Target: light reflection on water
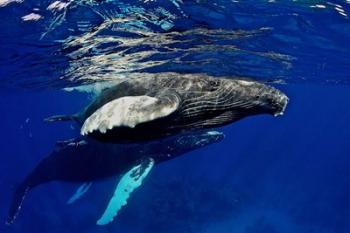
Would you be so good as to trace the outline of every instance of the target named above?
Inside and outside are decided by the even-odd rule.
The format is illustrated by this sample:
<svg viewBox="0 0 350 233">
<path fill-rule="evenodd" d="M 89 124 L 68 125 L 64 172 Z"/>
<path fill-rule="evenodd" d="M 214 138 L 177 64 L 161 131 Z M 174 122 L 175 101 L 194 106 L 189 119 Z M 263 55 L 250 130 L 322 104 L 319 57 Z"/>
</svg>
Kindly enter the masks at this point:
<svg viewBox="0 0 350 233">
<path fill-rule="evenodd" d="M 8 21 L 1 21 L 0 28 L 5 32 L 0 38 L 1 46 L 5 51 L 0 57 L 0 72 L 2 79 L 1 86 L 23 86 L 27 88 L 64 87 L 104 80 L 123 78 L 134 72 L 155 72 L 204 73 L 216 76 L 246 76 L 258 80 L 287 83 L 304 82 L 347 84 L 350 77 L 342 70 L 350 65 L 346 58 L 349 53 L 349 46 L 342 46 L 350 36 L 347 32 L 349 3 L 337 4 L 325 1 L 294 1 L 280 3 L 273 1 L 244 2 L 234 1 L 184 1 L 179 0 L 165 1 L 93 1 L 89 0 L 71 1 L 38 1 L 28 2 L 1 0 L 0 11 L 11 16 Z M 9 26 L 14 20 L 19 28 L 15 29 Z M 333 32 L 343 36 L 331 37 Z M 327 17 L 331 19 L 333 24 L 328 24 Z"/>
</svg>

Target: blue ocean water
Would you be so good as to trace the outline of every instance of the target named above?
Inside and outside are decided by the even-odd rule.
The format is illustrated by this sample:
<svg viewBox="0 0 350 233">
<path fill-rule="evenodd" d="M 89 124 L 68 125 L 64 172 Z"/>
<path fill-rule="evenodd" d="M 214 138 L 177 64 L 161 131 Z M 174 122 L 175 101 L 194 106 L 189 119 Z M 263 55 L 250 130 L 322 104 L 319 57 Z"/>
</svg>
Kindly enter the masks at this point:
<svg viewBox="0 0 350 233">
<path fill-rule="evenodd" d="M 14 189 L 39 161 L 52 151 L 57 140 L 63 140 L 78 136 L 78 126 L 73 123 L 47 124 L 41 120 L 53 114 L 72 113 L 84 107 L 93 98 L 91 93 L 73 91 L 69 88 L 85 85 L 96 87 L 100 82 L 157 72 L 202 73 L 219 77 L 247 77 L 276 86 L 289 96 L 290 102 L 283 117 L 257 116 L 245 119 L 220 129 L 226 136 L 223 141 L 162 164 L 154 168 L 141 187 L 134 192 L 113 223 L 106 226 L 97 226 L 96 221 L 104 210 L 118 179 L 113 177 L 97 183 L 77 202 L 71 205 L 65 203 L 80 184 L 55 182 L 37 187 L 30 192 L 24 203 L 18 218 L 12 226 L 0 225 L 0 232 L 36 233 L 41 232 L 171 232 L 304 233 L 350 233 L 350 157 L 350 128 L 347 123 L 350 118 L 350 44 L 350 1 L 183 1 L 179 0 L 137 1 L 94 1 L 0 0 L 0 92 L 1 120 L 0 207 L 1 222 L 5 222 L 8 208 Z"/>
</svg>

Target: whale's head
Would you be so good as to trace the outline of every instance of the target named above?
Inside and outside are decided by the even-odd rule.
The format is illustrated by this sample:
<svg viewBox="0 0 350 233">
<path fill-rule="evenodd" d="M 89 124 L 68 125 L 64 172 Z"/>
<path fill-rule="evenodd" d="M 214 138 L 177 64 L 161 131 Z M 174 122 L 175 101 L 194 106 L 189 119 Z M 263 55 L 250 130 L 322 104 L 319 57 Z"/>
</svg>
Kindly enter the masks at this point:
<svg viewBox="0 0 350 233">
<path fill-rule="evenodd" d="M 261 111 L 265 112 L 274 116 L 278 116 L 283 115 L 289 101 L 289 99 L 284 93 L 277 89 L 273 87 L 262 84 L 259 85 L 261 85 L 262 86 L 258 87 L 257 95 L 255 96 L 256 100 L 256 103 Z"/>
<path fill-rule="evenodd" d="M 246 110 L 248 115 L 259 114 L 269 114 L 275 116 L 283 115 L 284 112 L 288 103 L 289 99 L 283 92 L 271 86 L 261 83 L 255 81 L 237 80 L 236 89 L 238 89 L 239 95 L 242 101 L 238 105 L 243 109 L 241 110 Z"/>
</svg>

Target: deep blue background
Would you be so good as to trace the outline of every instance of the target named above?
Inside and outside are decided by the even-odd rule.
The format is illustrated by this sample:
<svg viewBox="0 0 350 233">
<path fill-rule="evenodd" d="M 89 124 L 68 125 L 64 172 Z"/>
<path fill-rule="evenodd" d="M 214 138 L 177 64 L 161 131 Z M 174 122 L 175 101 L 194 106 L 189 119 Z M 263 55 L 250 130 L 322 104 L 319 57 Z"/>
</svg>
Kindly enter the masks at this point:
<svg viewBox="0 0 350 233">
<path fill-rule="evenodd" d="M 200 26 L 211 29 L 253 30 L 263 27 L 273 27 L 272 31 L 261 36 L 230 41 L 242 49 L 263 52 L 271 51 L 293 56 L 292 67 L 287 69 L 279 64 L 271 63 L 250 54 L 215 53 L 207 55 L 218 59 L 216 63 L 198 67 L 186 67 L 169 64 L 149 70 L 153 72 L 168 70 L 183 72 L 205 72 L 216 76 L 233 75 L 245 75 L 259 80 L 280 79 L 287 84 L 275 86 L 284 91 L 290 98 L 290 103 L 283 117 L 258 116 L 245 119 L 222 129 L 227 136 L 223 142 L 202 149 L 156 167 L 138 190 L 134 193 L 113 223 L 103 227 L 96 226 L 95 222 L 102 213 L 118 179 L 114 178 L 96 183 L 82 199 L 70 206 L 64 204 L 80 184 L 54 183 L 41 186 L 29 193 L 17 221 L 10 227 L 0 224 L 0 232 L 10 233 L 67 232 L 101 233 L 106 232 L 179 232 L 190 233 L 194 232 L 278 233 L 350 233 L 350 132 L 349 121 L 350 117 L 349 56 L 350 27 L 349 18 L 343 17 L 328 5 L 326 10 L 312 9 L 304 2 L 299 4 L 288 2 L 273 5 L 262 1 L 247 1 L 239 4 L 226 1 L 214 1 L 218 4 L 186 1 L 181 9 L 191 17 L 176 19 L 174 30 L 186 30 Z M 46 28 L 50 15 L 43 13 L 45 17 L 42 21 L 26 23 L 21 22 L 20 17 L 31 12 L 32 7 L 47 7 L 47 1 L 26 1 L 23 5 L 14 3 L 0 9 L 1 20 L 0 51 L 0 128 L 1 132 L 0 143 L 1 152 L 0 171 L 0 222 L 4 222 L 14 188 L 43 157 L 52 151 L 56 141 L 73 137 L 78 133 L 77 125 L 70 123 L 46 124 L 41 120 L 49 115 L 75 112 L 87 104 L 91 98 L 85 94 L 63 92 L 55 88 L 71 85 L 69 81 L 58 78 L 67 66 L 67 57 L 54 53 L 60 45 L 54 39 L 67 38 L 65 27 L 84 15 L 77 9 L 67 16 L 68 21 L 43 40 L 39 40 L 40 34 Z M 170 12 L 179 14 L 173 5 L 164 2 L 145 6 L 153 9 L 158 4 L 165 5 Z M 332 1 L 342 5 L 347 13 L 349 5 L 343 1 Z M 87 16 L 98 22 L 87 8 L 83 8 Z M 152 28 L 155 32 L 164 33 L 158 28 Z"/>
<path fill-rule="evenodd" d="M 37 188 L 28 195 L 16 224 L 4 232 L 70 232 L 77 230 L 84 232 L 108 232 L 113 231 L 142 232 L 315 232 L 334 232 L 345 233 L 350 230 L 350 196 L 349 145 L 350 131 L 347 125 L 350 115 L 349 104 L 350 92 L 348 87 L 340 87 L 316 85 L 290 85 L 281 87 L 290 97 L 291 101 L 285 115 L 279 118 L 264 116 L 254 117 L 238 122 L 223 129 L 227 136 L 223 142 L 191 153 L 183 157 L 158 166 L 154 169 L 141 188 L 134 193 L 129 202 L 114 222 L 106 227 L 96 227 L 95 222 L 103 210 L 117 180 L 111 180 L 95 185 L 83 199 L 71 206 L 64 205 L 66 201 L 74 191 L 77 185 L 55 183 Z M 72 137 L 75 131 L 71 129 L 70 124 L 47 125 L 40 120 L 54 112 L 72 112 L 84 104 L 86 96 L 52 91 L 48 92 L 5 93 L 1 95 L 2 116 L 1 127 L 3 134 L 1 142 L 3 161 L 1 165 L 1 214 L 3 221 L 14 184 L 18 183 L 43 156 L 51 151 L 55 140 Z"/>
</svg>

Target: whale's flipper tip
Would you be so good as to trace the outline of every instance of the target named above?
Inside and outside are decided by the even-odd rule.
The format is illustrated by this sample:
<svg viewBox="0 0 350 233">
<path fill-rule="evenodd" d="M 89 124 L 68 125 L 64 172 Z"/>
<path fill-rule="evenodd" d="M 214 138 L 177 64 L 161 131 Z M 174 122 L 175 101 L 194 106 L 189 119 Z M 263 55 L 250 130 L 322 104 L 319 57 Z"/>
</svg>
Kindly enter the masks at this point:
<svg viewBox="0 0 350 233">
<path fill-rule="evenodd" d="M 44 122 L 48 122 L 48 123 L 60 121 L 73 121 L 78 119 L 78 116 L 76 115 L 53 115 L 55 116 L 51 116 L 44 119 Z"/>
<path fill-rule="evenodd" d="M 88 183 L 83 183 L 70 198 L 67 202 L 68 205 L 72 204 L 79 199 L 89 190 L 93 183 L 91 182 L 86 182 Z"/>
</svg>

